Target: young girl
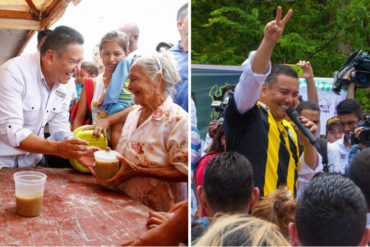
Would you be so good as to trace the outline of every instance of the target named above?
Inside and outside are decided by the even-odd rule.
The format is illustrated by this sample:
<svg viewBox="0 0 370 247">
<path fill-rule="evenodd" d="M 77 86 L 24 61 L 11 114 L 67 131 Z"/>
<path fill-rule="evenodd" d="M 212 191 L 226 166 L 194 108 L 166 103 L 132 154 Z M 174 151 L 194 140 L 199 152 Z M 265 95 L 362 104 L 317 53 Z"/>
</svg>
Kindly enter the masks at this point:
<svg viewBox="0 0 370 247">
<path fill-rule="evenodd" d="M 93 98 L 91 103 L 92 119 L 92 124 L 94 124 L 100 120 L 107 117 L 108 115 L 102 104 L 103 104 L 105 93 L 108 87 L 112 77 L 113 72 L 118 64 L 122 59 L 126 57 L 128 44 L 127 36 L 125 34 L 115 31 L 111 31 L 106 34 L 102 39 L 99 46 L 100 52 L 104 67 L 104 73 L 93 79 Z M 75 119 L 72 126 L 73 130 L 77 128 L 82 125 L 85 116 L 88 110 L 85 87 L 83 89 L 81 95 L 80 105 L 79 105 Z"/>
</svg>

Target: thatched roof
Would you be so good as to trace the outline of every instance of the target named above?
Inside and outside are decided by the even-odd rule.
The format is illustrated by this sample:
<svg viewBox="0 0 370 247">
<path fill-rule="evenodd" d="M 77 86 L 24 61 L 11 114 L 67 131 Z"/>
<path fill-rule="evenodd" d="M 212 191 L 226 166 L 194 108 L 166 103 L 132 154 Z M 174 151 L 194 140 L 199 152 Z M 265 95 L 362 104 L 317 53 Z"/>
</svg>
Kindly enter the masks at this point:
<svg viewBox="0 0 370 247">
<path fill-rule="evenodd" d="M 47 28 L 56 22 L 64 13 L 69 3 L 73 2 L 76 6 L 81 0 L 0 0 L 0 65 L 4 62 L 13 57 L 20 55 L 33 35 L 38 31 Z"/>
</svg>

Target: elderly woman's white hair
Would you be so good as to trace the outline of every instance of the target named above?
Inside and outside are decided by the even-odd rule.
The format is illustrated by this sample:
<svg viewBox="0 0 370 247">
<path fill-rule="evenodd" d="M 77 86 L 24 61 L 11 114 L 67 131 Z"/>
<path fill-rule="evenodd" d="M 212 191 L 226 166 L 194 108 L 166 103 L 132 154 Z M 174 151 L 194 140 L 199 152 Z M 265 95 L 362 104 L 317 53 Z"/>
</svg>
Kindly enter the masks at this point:
<svg viewBox="0 0 370 247">
<path fill-rule="evenodd" d="M 157 75 L 161 72 L 165 88 L 165 93 L 168 95 L 173 95 L 175 92 L 175 85 L 181 80 L 173 56 L 169 53 L 165 52 L 158 55 L 140 57 L 135 60 L 134 61 L 132 66 L 136 65 L 140 65 L 151 80 L 154 82 Z"/>
</svg>

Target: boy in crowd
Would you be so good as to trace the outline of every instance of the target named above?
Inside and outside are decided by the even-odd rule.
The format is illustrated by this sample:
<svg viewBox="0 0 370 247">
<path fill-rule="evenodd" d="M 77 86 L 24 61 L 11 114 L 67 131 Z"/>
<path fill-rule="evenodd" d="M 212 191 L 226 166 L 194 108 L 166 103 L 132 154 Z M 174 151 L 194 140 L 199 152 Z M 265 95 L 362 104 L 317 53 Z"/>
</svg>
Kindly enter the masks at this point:
<svg viewBox="0 0 370 247">
<path fill-rule="evenodd" d="M 76 75 L 76 87 L 77 95 L 76 102 L 80 97 L 82 88 L 84 84 L 86 78 L 94 78 L 98 76 L 99 74 L 99 68 L 94 62 L 88 61 L 84 61 L 81 63 L 81 67 L 79 70 Z"/>
</svg>

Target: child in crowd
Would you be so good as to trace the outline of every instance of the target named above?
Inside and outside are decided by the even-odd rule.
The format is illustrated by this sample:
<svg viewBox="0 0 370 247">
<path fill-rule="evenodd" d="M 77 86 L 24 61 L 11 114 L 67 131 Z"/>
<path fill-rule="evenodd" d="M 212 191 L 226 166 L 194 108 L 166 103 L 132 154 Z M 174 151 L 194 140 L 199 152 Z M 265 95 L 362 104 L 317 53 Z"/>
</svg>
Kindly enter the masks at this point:
<svg viewBox="0 0 370 247">
<path fill-rule="evenodd" d="M 94 62 L 90 61 L 84 61 L 81 63 L 81 67 L 78 71 L 76 77 L 76 86 L 77 96 L 76 101 L 80 98 L 81 92 L 86 78 L 94 78 L 98 76 L 99 74 L 99 69 L 97 65 Z"/>
<path fill-rule="evenodd" d="M 83 61 L 79 70 L 76 72 L 75 77 L 75 87 L 76 89 L 73 94 L 72 100 L 70 106 L 70 113 L 72 113 L 72 111 L 80 97 L 83 86 L 85 82 L 86 78 L 94 78 L 98 76 L 99 74 L 99 69 L 97 65 L 93 62 L 89 61 Z"/>
<path fill-rule="evenodd" d="M 294 222 L 295 217 L 296 201 L 297 200 L 293 199 L 289 190 L 286 186 L 281 186 L 273 192 L 261 198 L 256 204 L 253 210 L 252 215 L 256 217 L 273 223 L 277 225 L 284 236 L 288 239 L 289 235 L 288 229 L 288 225 L 290 222 Z"/>
</svg>

